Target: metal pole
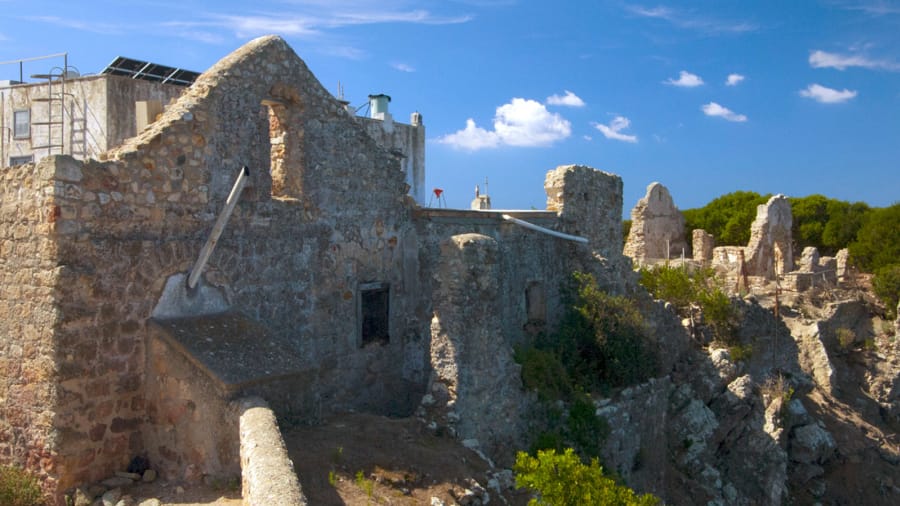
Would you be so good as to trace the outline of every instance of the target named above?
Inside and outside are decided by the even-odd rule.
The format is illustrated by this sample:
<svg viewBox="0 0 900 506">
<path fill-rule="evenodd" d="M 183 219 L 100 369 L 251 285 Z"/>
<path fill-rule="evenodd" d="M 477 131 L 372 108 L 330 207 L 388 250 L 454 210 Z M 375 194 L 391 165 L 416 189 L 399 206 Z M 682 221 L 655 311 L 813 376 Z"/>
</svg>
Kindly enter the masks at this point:
<svg viewBox="0 0 900 506">
<path fill-rule="evenodd" d="M 528 222 L 518 219 L 506 214 L 501 214 L 503 219 L 529 229 L 560 238 L 581 243 L 588 243 L 588 239 L 578 236 L 563 233 Z"/>
<path fill-rule="evenodd" d="M 229 195 L 226 201 L 225 206 L 220 213 L 209 237 L 202 249 L 196 262 L 191 271 L 187 281 L 188 289 L 194 289 L 203 270 L 216 245 L 219 238 L 232 213 L 249 174 L 249 170 L 245 165 L 241 170 Z"/>
</svg>

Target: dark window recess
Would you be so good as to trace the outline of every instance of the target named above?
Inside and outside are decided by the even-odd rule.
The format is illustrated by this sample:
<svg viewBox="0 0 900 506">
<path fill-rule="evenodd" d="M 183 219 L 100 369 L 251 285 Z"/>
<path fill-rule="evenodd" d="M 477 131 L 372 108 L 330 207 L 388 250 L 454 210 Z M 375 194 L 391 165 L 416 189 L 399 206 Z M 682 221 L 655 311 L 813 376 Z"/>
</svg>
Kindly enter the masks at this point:
<svg viewBox="0 0 900 506">
<path fill-rule="evenodd" d="M 529 321 L 538 321 L 543 322 L 546 318 L 546 308 L 544 288 L 542 282 L 533 282 L 528 285 L 525 293 L 527 317 Z"/>
<path fill-rule="evenodd" d="M 389 343 L 389 286 L 381 285 L 375 288 L 361 289 L 361 342 L 362 346 L 372 343 Z"/>
<path fill-rule="evenodd" d="M 25 156 L 14 156 L 9 158 L 9 166 L 11 167 L 33 162 L 33 155 L 27 155 Z"/>
</svg>

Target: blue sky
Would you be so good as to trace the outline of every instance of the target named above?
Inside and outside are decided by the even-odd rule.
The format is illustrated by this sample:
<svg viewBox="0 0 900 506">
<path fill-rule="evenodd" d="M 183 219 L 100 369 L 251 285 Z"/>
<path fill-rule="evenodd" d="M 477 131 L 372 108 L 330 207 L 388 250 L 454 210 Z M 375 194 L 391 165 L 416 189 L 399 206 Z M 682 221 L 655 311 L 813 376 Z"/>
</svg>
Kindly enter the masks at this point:
<svg viewBox="0 0 900 506">
<path fill-rule="evenodd" d="M 468 207 L 475 186 L 488 178 L 494 208 L 544 208 L 543 174 L 560 164 L 580 163 L 618 174 L 625 180 L 625 214 L 654 180 L 666 184 L 680 208 L 697 207 L 724 193 L 741 190 L 801 196 L 816 193 L 882 207 L 900 200 L 900 1 L 883 0 L 631 2 L 620 1 L 434 0 L 326 0 L 192 1 L 148 0 L 87 2 L 0 0 L 0 61 L 64 52 L 81 73 L 96 73 L 118 55 L 201 71 L 251 38 L 273 32 L 284 37 L 329 90 L 336 94 L 339 81 L 353 105 L 364 104 L 369 93 L 389 93 L 393 117 L 404 122 L 414 110 L 423 114 L 427 137 L 427 189 L 441 187 L 450 207 Z M 26 74 L 45 72 L 60 62 L 49 60 L 26 64 Z M 0 79 L 17 79 L 18 66 L 0 65 Z"/>
</svg>

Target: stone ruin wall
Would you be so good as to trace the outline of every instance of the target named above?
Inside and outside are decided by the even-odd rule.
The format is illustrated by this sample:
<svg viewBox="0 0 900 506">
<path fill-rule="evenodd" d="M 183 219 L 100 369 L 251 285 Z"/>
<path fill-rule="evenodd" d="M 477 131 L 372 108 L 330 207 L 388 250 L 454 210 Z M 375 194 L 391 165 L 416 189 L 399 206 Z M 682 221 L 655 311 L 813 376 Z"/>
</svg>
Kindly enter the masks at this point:
<svg viewBox="0 0 900 506">
<path fill-rule="evenodd" d="M 135 453 L 158 446 L 153 426 L 163 426 L 188 412 L 187 404 L 163 406 L 146 398 L 146 377 L 147 322 L 168 276 L 191 268 L 241 164 L 251 166 L 252 183 L 233 216 L 211 261 L 205 278 L 228 294 L 233 307 L 291 337 L 308 362 L 299 366 L 332 371 L 317 379 L 323 403 L 344 408 L 382 406 L 412 410 L 413 400 L 403 401 L 398 388 L 423 383 L 425 353 L 410 352 L 408 344 L 423 339 L 428 326 L 402 316 L 415 313 L 416 268 L 409 268 L 410 203 L 397 159 L 377 146 L 316 80 L 281 39 L 269 37 L 256 40 L 213 67 L 156 124 L 109 155 L 109 161 L 80 163 L 68 157 L 49 158 L 34 168 L 40 177 L 18 179 L 34 185 L 42 200 L 4 188 L 19 199 L 4 199 L 4 215 L 37 233 L 18 237 L 17 253 L 30 255 L 56 247 L 59 252 L 34 267 L 35 295 L 45 292 L 46 304 L 28 304 L 34 323 L 23 317 L 6 334 L 20 336 L 49 350 L 66 351 L 39 355 L 37 380 L 7 391 L 28 390 L 35 400 L 6 397 L 30 412 L 5 418 L 27 422 L 7 429 L 9 454 L 24 443 L 45 446 L 29 450 L 29 467 L 43 466 L 59 491 L 121 471 Z M 360 348 L 355 319 L 358 281 L 384 281 L 391 285 L 392 339 L 389 345 Z M 271 150 L 269 124 L 260 113 L 262 100 L 274 97 L 285 150 Z M 21 271 L 9 263 L 8 290 L 25 290 Z M 269 170 L 272 153 L 282 157 L 281 173 Z M 198 458 L 182 455 L 170 448 L 178 466 Z M 25 350 L 9 349 L 4 364 Z M 48 411 L 56 414 L 51 421 L 38 422 Z"/>
<path fill-rule="evenodd" d="M 58 414 L 57 408 L 59 368 L 55 362 L 59 355 L 72 351 L 63 349 L 52 339 L 60 324 L 61 314 L 55 305 L 59 272 L 56 248 L 52 235 L 58 215 L 54 206 L 54 186 L 47 176 L 44 166 L 26 165 L 3 169 L 0 187 L 0 297 L 0 462 L 24 466 L 36 472 L 46 481 L 45 486 L 51 490 L 55 485 L 58 448 L 53 430 Z"/>
<path fill-rule="evenodd" d="M 515 449 L 524 447 L 529 428 L 523 426 L 524 414 L 533 408 L 533 399 L 522 390 L 519 366 L 512 359 L 512 349 L 537 332 L 553 330 L 563 311 L 559 290 L 575 269 L 594 273 L 600 285 L 616 293 L 633 284 L 633 277 L 616 245 L 621 244 L 621 178 L 583 166 L 562 166 L 548 173 L 544 187 L 555 209 L 544 212 L 510 213 L 525 221 L 561 232 L 585 237 L 589 242 L 584 244 L 546 235 L 502 220 L 497 212 L 425 210 L 416 213 L 419 236 L 423 295 L 432 301 L 431 338 L 431 363 L 434 369 L 428 389 L 427 416 L 447 424 L 458 437 L 504 463 L 510 463 Z"/>
<path fill-rule="evenodd" d="M 279 398 L 281 412 L 312 419 L 326 412 L 353 409 L 393 415 L 410 415 L 432 377 L 432 318 L 444 293 L 440 279 L 453 257 L 435 253 L 453 237 L 474 231 L 471 223 L 437 225 L 415 218 L 398 157 L 381 148 L 317 81 L 283 40 L 264 36 L 212 66 L 156 123 L 99 161 L 80 162 L 60 155 L 4 172 L 2 217 L 5 249 L 2 277 L 5 339 L 0 354 L 3 376 L 0 462 L 22 464 L 41 473 L 49 492 L 57 498 L 70 487 L 110 476 L 138 454 L 151 455 L 167 477 L 182 478 L 215 471 L 207 463 L 219 462 L 221 471 L 232 470 L 229 421 L 201 436 L 184 435 L 185 426 L 206 427 L 205 409 L 227 416 L 228 400 L 201 402 L 210 390 L 189 363 L 165 359 L 166 349 L 153 335 L 149 318 L 169 277 L 190 270 L 242 164 L 251 168 L 251 179 L 204 273 L 205 283 L 220 288 L 234 309 L 261 323 L 291 343 L 304 384 L 284 385 L 304 391 Z M 541 314 L 551 324 L 559 315 L 558 287 L 573 269 L 590 270 L 616 292 L 631 282 L 621 250 L 621 178 L 574 165 L 550 172 L 545 185 L 548 195 L 547 227 L 589 238 L 587 247 L 503 223 L 473 227 L 494 242 L 495 260 L 486 271 L 493 310 L 473 322 L 464 310 L 459 318 L 438 314 L 437 336 L 468 345 L 470 361 L 460 359 L 460 367 L 477 366 L 454 386 L 468 417 L 459 427 L 485 440 L 485 448 L 496 448 L 521 430 L 483 417 L 494 392 L 476 384 L 518 385 L 517 365 L 505 360 L 498 375 L 482 362 L 483 351 L 512 345 Z M 357 318 L 361 284 L 380 281 L 390 287 L 390 342 L 361 346 Z M 468 327 L 482 328 L 481 336 L 466 335 Z M 465 296 L 452 304 L 473 302 Z"/>
<path fill-rule="evenodd" d="M 635 264 L 639 265 L 672 258 L 678 258 L 688 250 L 684 237 L 684 218 L 676 206 L 666 187 L 655 181 L 648 186 L 644 197 L 640 199 L 631 212 L 632 225 L 624 249 L 624 254 L 632 258 Z"/>
</svg>

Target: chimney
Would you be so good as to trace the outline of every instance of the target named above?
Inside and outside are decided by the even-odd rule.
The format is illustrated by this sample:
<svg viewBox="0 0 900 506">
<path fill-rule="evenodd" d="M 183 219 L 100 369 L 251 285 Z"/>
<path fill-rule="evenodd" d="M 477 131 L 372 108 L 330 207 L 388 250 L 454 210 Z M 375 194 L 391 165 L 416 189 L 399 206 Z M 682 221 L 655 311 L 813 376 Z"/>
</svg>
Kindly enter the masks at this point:
<svg viewBox="0 0 900 506">
<path fill-rule="evenodd" d="M 393 120 L 388 110 L 388 105 L 391 100 L 390 96 L 383 94 L 378 94 L 374 95 L 369 95 L 370 114 L 370 118 L 386 121 Z"/>
</svg>

